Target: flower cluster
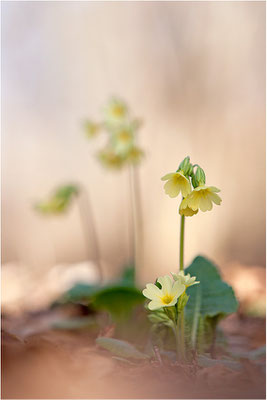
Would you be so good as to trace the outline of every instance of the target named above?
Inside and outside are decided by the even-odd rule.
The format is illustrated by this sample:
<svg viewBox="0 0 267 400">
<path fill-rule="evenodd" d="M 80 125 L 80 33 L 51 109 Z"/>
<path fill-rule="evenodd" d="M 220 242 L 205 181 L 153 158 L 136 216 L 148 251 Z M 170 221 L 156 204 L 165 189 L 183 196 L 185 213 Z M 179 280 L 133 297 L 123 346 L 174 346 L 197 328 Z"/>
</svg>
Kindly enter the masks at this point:
<svg viewBox="0 0 267 400">
<path fill-rule="evenodd" d="M 221 191 L 213 186 L 206 186 L 206 177 L 202 168 L 197 165 L 191 165 L 189 157 L 186 157 L 180 164 L 176 172 L 169 173 L 161 178 L 163 181 L 167 181 L 164 186 L 165 192 L 168 195 L 172 198 L 176 197 L 181 193 L 183 198 L 179 210 L 180 215 L 185 216 L 192 216 L 198 213 L 199 209 L 204 212 L 212 210 L 213 204 L 220 205 L 222 200 L 217 193 Z M 195 167 L 197 167 L 195 171 Z"/>
<path fill-rule="evenodd" d="M 96 123 L 88 120 L 84 122 L 84 127 L 87 137 L 91 138 L 95 137 L 102 131 L 106 132 L 108 140 L 103 149 L 98 152 L 97 157 L 104 166 L 115 169 L 119 169 L 127 164 L 137 164 L 142 160 L 144 153 L 140 147 L 136 143 L 136 134 L 141 124 L 139 120 L 132 119 L 127 105 L 121 100 L 117 98 L 112 98 L 104 108 L 103 113 L 103 121 L 100 123 Z"/>
<path fill-rule="evenodd" d="M 180 271 L 178 274 L 172 273 L 173 281 L 169 275 L 166 275 L 157 279 L 157 284 L 148 283 L 143 291 L 144 296 L 151 300 L 149 304 L 148 303 L 148 308 L 153 311 L 165 307 L 170 307 L 176 305 L 180 296 L 183 295 L 188 287 L 200 283 L 196 279 L 196 277 L 190 277 L 190 274 L 184 275 L 184 271 Z"/>
</svg>

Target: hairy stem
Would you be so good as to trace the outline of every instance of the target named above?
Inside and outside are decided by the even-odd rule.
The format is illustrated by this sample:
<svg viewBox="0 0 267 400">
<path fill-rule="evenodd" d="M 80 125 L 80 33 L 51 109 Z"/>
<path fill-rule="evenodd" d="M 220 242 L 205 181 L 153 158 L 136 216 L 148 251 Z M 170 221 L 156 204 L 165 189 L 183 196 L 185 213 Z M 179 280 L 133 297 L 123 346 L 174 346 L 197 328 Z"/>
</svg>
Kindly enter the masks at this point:
<svg viewBox="0 0 267 400">
<path fill-rule="evenodd" d="M 134 228 L 134 257 L 135 271 L 136 281 L 138 282 L 140 278 L 140 273 L 142 269 L 143 259 L 143 220 L 141 200 L 140 184 L 138 171 L 137 167 L 130 165 L 130 181 L 131 189 L 132 205 Z"/>
<path fill-rule="evenodd" d="M 87 248 L 89 260 L 91 256 L 89 248 L 91 247 L 94 249 L 94 253 L 93 258 L 98 269 L 100 280 L 101 282 L 103 279 L 103 272 L 100 259 L 101 259 L 100 252 L 100 248 L 94 220 L 91 204 L 88 193 L 87 193 L 86 189 L 82 188 L 82 193 L 77 196 L 80 218 L 81 223 L 85 239 L 87 243 L 88 247 Z"/>
<path fill-rule="evenodd" d="M 184 327 L 184 309 L 183 309 L 180 314 L 180 330 L 181 348 L 181 355 L 182 361 L 185 361 L 186 357 L 185 356 L 185 344 Z"/>
<path fill-rule="evenodd" d="M 184 269 L 184 235 L 185 221 L 185 217 L 183 214 L 181 217 L 180 235 L 180 271 L 183 271 Z"/>
</svg>

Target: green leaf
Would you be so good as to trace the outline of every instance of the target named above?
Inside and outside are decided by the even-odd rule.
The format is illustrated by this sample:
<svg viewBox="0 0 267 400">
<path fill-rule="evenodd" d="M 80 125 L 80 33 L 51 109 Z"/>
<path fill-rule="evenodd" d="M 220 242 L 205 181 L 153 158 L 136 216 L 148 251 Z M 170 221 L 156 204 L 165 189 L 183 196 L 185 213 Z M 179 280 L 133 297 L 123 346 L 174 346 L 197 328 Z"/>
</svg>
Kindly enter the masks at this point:
<svg viewBox="0 0 267 400">
<path fill-rule="evenodd" d="M 132 264 L 131 264 L 124 267 L 121 277 L 119 281 L 122 285 L 135 287 L 135 266 Z"/>
<path fill-rule="evenodd" d="M 100 290 L 100 286 L 98 285 L 91 285 L 83 283 L 77 283 L 70 289 L 66 292 L 58 302 L 62 304 L 71 302 L 72 303 L 89 303 L 94 295 Z"/>
<path fill-rule="evenodd" d="M 75 317 L 77 318 L 72 318 L 55 322 L 50 326 L 54 329 L 61 330 L 77 330 L 86 328 L 91 327 L 97 327 L 97 323 L 96 323 L 95 319 L 94 319 L 90 317 Z"/>
<path fill-rule="evenodd" d="M 154 310 L 154 311 L 149 313 L 148 316 L 149 321 L 154 324 L 163 324 L 169 327 L 173 327 L 173 322 L 164 311 L 163 309 L 157 309 L 159 310 Z"/>
<path fill-rule="evenodd" d="M 191 327 L 191 343 L 193 347 L 203 351 L 205 347 L 204 342 L 208 345 L 212 342 L 215 335 L 217 325 L 220 320 L 233 312 L 237 311 L 238 303 L 234 293 L 232 287 L 222 280 L 218 270 L 214 264 L 202 256 L 198 256 L 188 268 L 184 272 L 196 277 L 200 284 L 191 286 L 186 290 L 189 297 L 188 303 L 185 308 L 187 322 Z"/>
<path fill-rule="evenodd" d="M 190 273 L 191 276 L 196 276 L 196 278 L 201 284 L 192 286 L 187 289 L 187 293 L 190 297 L 186 307 L 186 313 L 193 316 L 196 311 L 195 309 L 196 305 L 200 303 L 198 312 L 205 318 L 208 317 L 219 317 L 220 319 L 232 313 L 237 311 L 238 303 L 233 290 L 232 287 L 222 280 L 218 270 L 214 264 L 202 256 L 198 256 L 188 268 L 186 268 L 185 273 Z"/>
<path fill-rule="evenodd" d="M 127 319 L 129 315 L 135 306 L 144 302 L 145 298 L 139 290 L 133 287 L 121 286 L 115 286 L 106 287 L 96 292 L 92 300 L 93 307 L 99 310 L 104 310 L 109 312 L 115 321 L 119 321 Z"/>
<path fill-rule="evenodd" d="M 143 353 L 142 353 L 131 344 L 127 342 L 120 340 L 112 338 L 102 337 L 100 337 L 96 339 L 96 341 L 97 345 L 109 351 L 119 357 L 125 358 L 140 359 L 146 359 L 150 358 L 147 354 Z"/>
<path fill-rule="evenodd" d="M 78 186 L 71 184 L 63 185 L 55 189 L 51 196 L 47 200 L 39 202 L 35 206 L 35 210 L 43 214 L 50 215 L 55 215 L 63 213 L 67 210 L 71 202 L 73 197 L 79 193 Z"/>
</svg>

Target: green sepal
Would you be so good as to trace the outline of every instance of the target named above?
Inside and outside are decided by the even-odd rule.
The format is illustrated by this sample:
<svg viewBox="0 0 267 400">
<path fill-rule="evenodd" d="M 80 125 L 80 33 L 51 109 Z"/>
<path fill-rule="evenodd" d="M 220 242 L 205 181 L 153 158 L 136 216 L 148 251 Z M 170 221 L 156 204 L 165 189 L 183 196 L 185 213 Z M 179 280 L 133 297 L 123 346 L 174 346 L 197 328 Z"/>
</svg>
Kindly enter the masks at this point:
<svg viewBox="0 0 267 400">
<path fill-rule="evenodd" d="M 177 306 L 178 312 L 181 312 L 183 310 L 187 303 L 189 299 L 189 296 L 184 292 L 180 297 L 178 301 Z"/>
<path fill-rule="evenodd" d="M 172 307 L 164 307 L 164 311 L 167 316 L 168 316 L 170 320 L 175 321 L 176 321 L 176 307 L 174 306 L 170 306 Z"/>
<path fill-rule="evenodd" d="M 187 176 L 188 176 L 192 166 L 191 167 L 190 161 L 190 157 L 188 156 L 186 157 L 185 157 L 183 161 L 180 164 L 176 172 L 182 171 L 186 177 Z"/>
<path fill-rule="evenodd" d="M 204 170 L 200 167 L 198 166 L 195 173 L 192 176 L 192 184 L 194 188 L 199 187 L 197 186 L 205 185 L 206 181 L 206 178 Z"/>
<path fill-rule="evenodd" d="M 173 323 L 172 319 L 165 313 L 163 309 L 159 309 L 154 311 L 149 314 L 148 313 L 148 318 L 151 323 L 156 324 L 163 324 L 170 327 L 174 324 Z"/>
</svg>

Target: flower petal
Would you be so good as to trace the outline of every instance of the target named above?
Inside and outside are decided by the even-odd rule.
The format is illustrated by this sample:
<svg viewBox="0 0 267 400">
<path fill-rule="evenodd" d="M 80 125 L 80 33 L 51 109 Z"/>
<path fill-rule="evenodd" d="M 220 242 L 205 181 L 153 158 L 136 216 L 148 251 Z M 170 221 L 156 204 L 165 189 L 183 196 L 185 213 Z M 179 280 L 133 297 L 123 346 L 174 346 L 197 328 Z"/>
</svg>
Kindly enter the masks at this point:
<svg viewBox="0 0 267 400">
<path fill-rule="evenodd" d="M 221 190 L 213 186 L 210 186 L 209 189 L 212 193 L 213 192 L 217 193 L 221 191 Z"/>
<path fill-rule="evenodd" d="M 171 295 L 174 295 L 176 299 L 185 291 L 186 287 L 186 286 L 179 281 L 176 281 L 173 286 L 171 291 Z"/>
<path fill-rule="evenodd" d="M 168 180 L 172 178 L 175 174 L 176 173 L 169 173 L 167 174 L 160 179 L 163 181 Z"/>
<path fill-rule="evenodd" d="M 155 300 L 151 301 L 148 305 L 148 308 L 151 310 L 155 310 L 163 307 L 163 305 L 161 301 L 159 300 Z"/>
<path fill-rule="evenodd" d="M 170 294 L 172 289 L 172 281 L 170 276 L 166 275 L 162 277 L 160 277 L 159 276 L 158 281 L 161 285 L 162 287 L 162 293 L 163 295 Z"/>
<path fill-rule="evenodd" d="M 206 211 L 210 211 L 212 208 L 212 203 L 210 199 L 208 198 L 210 197 L 204 196 L 206 197 L 202 197 L 199 202 L 199 206 L 200 210 L 204 212 Z"/>
<path fill-rule="evenodd" d="M 218 195 L 215 193 L 211 193 L 210 192 L 209 197 L 211 200 L 212 201 L 217 205 L 221 205 L 220 204 L 222 200 L 219 195 Z"/>
<path fill-rule="evenodd" d="M 181 188 L 180 190 L 180 185 L 176 183 L 173 179 L 171 179 L 166 182 L 164 186 L 165 193 L 171 197 L 172 198 L 177 197 L 179 195 Z"/>
<path fill-rule="evenodd" d="M 146 287 L 142 292 L 144 296 L 152 300 L 154 299 L 158 299 L 161 295 L 162 297 L 162 293 L 161 290 L 155 285 L 150 283 L 146 285 Z"/>
<path fill-rule="evenodd" d="M 180 180 L 180 183 L 182 195 L 183 197 L 187 197 L 190 193 L 191 191 L 191 187 L 190 183 L 187 178 L 184 177 L 184 181 Z"/>
</svg>

